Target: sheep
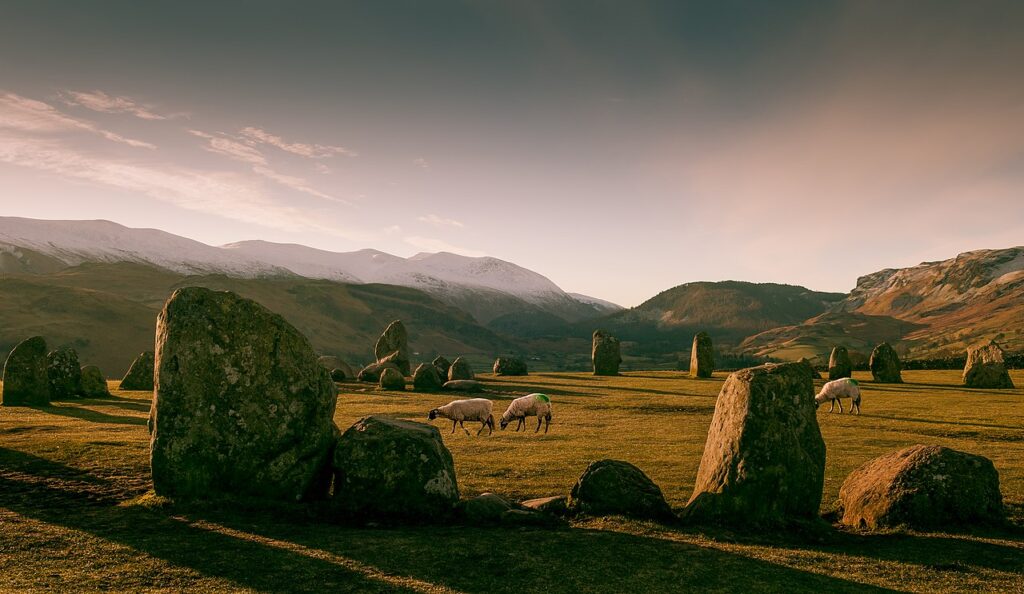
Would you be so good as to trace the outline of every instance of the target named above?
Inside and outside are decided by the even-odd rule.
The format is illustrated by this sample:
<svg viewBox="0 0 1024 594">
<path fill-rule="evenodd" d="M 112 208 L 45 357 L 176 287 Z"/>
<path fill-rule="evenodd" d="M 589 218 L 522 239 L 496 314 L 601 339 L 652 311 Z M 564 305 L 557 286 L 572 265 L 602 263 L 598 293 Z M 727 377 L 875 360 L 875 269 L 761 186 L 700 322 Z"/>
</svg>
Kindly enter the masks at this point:
<svg viewBox="0 0 1024 594">
<path fill-rule="evenodd" d="M 859 415 L 861 407 L 861 393 L 858 382 L 851 378 L 843 378 L 825 383 L 820 391 L 815 398 L 815 402 L 816 408 L 826 401 L 831 401 L 829 412 L 834 412 L 835 402 L 839 402 L 840 412 L 844 412 L 841 398 L 849 397 L 852 399 L 851 408 L 851 413 L 855 412 Z"/>
<path fill-rule="evenodd" d="M 534 393 L 513 400 L 501 418 L 500 425 L 503 431 L 513 419 L 518 419 L 517 433 L 522 427 L 525 431 L 525 418 L 529 416 L 537 416 L 538 422 L 535 433 L 539 431 L 542 421 L 545 425 L 545 433 L 548 432 L 552 415 L 552 407 L 550 399 L 546 394 Z"/>
<path fill-rule="evenodd" d="M 433 420 L 439 417 L 453 420 L 453 427 L 451 433 L 454 434 L 457 424 L 469 435 L 463 424 L 464 421 L 479 421 L 483 424 L 477 433 L 478 437 L 485 427 L 489 429 L 489 435 L 493 433 L 495 423 L 492 413 L 493 402 L 483 397 L 463 400 L 456 400 L 438 408 L 432 409 L 428 414 L 428 419 Z"/>
</svg>

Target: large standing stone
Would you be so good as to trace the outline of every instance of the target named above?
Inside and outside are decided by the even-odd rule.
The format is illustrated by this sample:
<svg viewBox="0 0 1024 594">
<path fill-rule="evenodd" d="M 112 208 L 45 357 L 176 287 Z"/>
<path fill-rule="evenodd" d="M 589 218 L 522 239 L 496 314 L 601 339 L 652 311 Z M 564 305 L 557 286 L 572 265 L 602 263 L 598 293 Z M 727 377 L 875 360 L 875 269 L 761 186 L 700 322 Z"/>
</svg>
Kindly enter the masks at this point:
<svg viewBox="0 0 1024 594">
<path fill-rule="evenodd" d="M 332 419 L 336 404 L 335 387 L 306 338 L 282 318 L 254 302 L 231 293 L 193 287 L 176 290 L 159 315 L 157 324 L 156 385 L 151 413 L 151 463 L 155 492 L 173 497 L 202 498 L 217 492 L 292 501 L 326 494 L 329 459 L 336 432 Z"/>
<path fill-rule="evenodd" d="M 420 364 L 413 373 L 413 386 L 414 390 L 422 392 L 431 392 L 440 390 L 444 382 L 437 368 L 432 364 Z"/>
<path fill-rule="evenodd" d="M 738 371 L 729 376 L 719 394 L 696 480 L 695 488 L 686 510 L 686 518 L 702 521 L 724 522 L 739 526 L 775 525 L 817 517 L 822 496 L 826 449 L 817 422 L 813 385 L 805 366 L 801 363 L 765 364 Z"/>
<path fill-rule="evenodd" d="M 694 336 L 692 347 L 689 372 L 690 377 L 699 378 L 710 378 L 714 370 L 714 361 L 712 340 L 706 332 L 700 332 Z"/>
<path fill-rule="evenodd" d="M 475 379 L 475 375 L 468 362 L 462 357 L 458 357 L 451 365 L 449 369 L 448 376 L 448 381 L 459 380 L 471 380 Z"/>
<path fill-rule="evenodd" d="M 495 361 L 493 367 L 493 373 L 502 376 L 524 376 L 528 375 L 528 368 L 526 362 L 519 358 L 515 357 L 498 357 Z"/>
<path fill-rule="evenodd" d="M 573 487 L 568 498 L 567 505 L 569 513 L 584 513 L 595 516 L 616 515 L 650 519 L 667 519 L 673 517 L 671 509 L 658 486 L 636 466 L 624 461 L 605 459 L 590 464 Z"/>
<path fill-rule="evenodd" d="M 883 342 L 875 347 L 870 356 L 869 365 L 874 381 L 881 383 L 902 383 L 901 370 L 901 363 L 898 355 L 893 347 L 887 343 Z"/>
<path fill-rule="evenodd" d="M 383 370 L 380 376 L 379 382 L 379 386 L 382 390 L 391 391 L 405 391 L 405 378 L 397 368 L 389 367 Z"/>
<path fill-rule="evenodd" d="M 411 367 L 408 346 L 408 335 L 404 324 L 399 320 L 394 320 L 385 330 L 375 345 L 375 355 L 378 362 L 385 360 L 395 363 L 404 376 L 409 376 Z"/>
<path fill-rule="evenodd" d="M 152 391 L 154 388 L 154 352 L 147 351 L 140 354 L 134 361 L 125 376 L 121 381 L 119 388 L 123 390 L 133 390 Z"/>
<path fill-rule="evenodd" d="M 105 398 L 110 396 L 106 380 L 101 371 L 96 365 L 89 365 L 81 368 L 81 379 L 82 395 L 87 398 Z"/>
<path fill-rule="evenodd" d="M 363 382 L 378 383 L 384 370 L 389 368 L 397 370 L 401 373 L 397 365 L 389 361 L 373 363 L 363 368 L 357 375 L 357 380 Z"/>
<path fill-rule="evenodd" d="M 336 381 L 350 380 L 355 379 L 356 373 L 348 363 L 339 357 L 335 356 L 320 356 L 317 361 L 326 369 L 332 373 L 332 378 Z M 340 370 L 341 374 L 334 374 L 335 370 Z"/>
<path fill-rule="evenodd" d="M 50 400 L 49 382 L 47 372 L 47 346 L 43 337 L 35 336 L 21 342 L 11 351 L 4 366 L 3 381 L 2 404 L 6 406 L 41 406 L 49 404 Z"/>
<path fill-rule="evenodd" d="M 963 382 L 966 387 L 973 388 L 1002 389 L 1007 388 L 1012 389 L 1014 386 L 1004 363 L 1003 350 L 993 341 L 986 345 L 969 348 L 967 355 L 966 363 L 963 373 Z"/>
<path fill-rule="evenodd" d="M 82 391 L 82 381 L 81 368 L 77 353 L 73 348 L 62 348 L 51 351 L 47 356 L 47 374 L 50 387 L 50 400 L 60 400 L 79 397 Z"/>
<path fill-rule="evenodd" d="M 852 375 L 852 363 L 848 352 L 846 348 L 842 346 L 837 346 L 833 348 L 830 356 L 828 369 L 829 381 L 853 376 Z"/>
<path fill-rule="evenodd" d="M 420 522 L 437 522 L 449 517 L 459 497 L 453 460 L 437 428 L 425 424 L 388 418 L 371 416 L 362 419 L 344 432 L 338 442 L 333 457 L 333 466 L 335 475 L 333 505 L 342 516 L 353 518 L 370 517 L 388 520 L 406 520 Z"/>
<path fill-rule="evenodd" d="M 619 374 L 619 366 L 621 362 L 620 343 L 618 339 L 604 331 L 599 329 L 594 331 L 592 342 L 592 352 L 593 374 L 604 376 L 614 376 Z"/>
<path fill-rule="evenodd" d="M 442 378 L 447 378 L 448 374 L 451 364 L 444 356 L 439 356 L 434 359 L 432 363 L 437 369 Z"/>
<path fill-rule="evenodd" d="M 840 501 L 843 511 L 842 523 L 853 526 L 872 529 L 904 525 L 912 528 L 923 529 L 970 525 L 977 522 L 1000 522 L 1004 513 L 997 471 L 989 459 L 939 446 L 915 445 L 871 460 L 850 474 L 840 489 Z"/>
</svg>

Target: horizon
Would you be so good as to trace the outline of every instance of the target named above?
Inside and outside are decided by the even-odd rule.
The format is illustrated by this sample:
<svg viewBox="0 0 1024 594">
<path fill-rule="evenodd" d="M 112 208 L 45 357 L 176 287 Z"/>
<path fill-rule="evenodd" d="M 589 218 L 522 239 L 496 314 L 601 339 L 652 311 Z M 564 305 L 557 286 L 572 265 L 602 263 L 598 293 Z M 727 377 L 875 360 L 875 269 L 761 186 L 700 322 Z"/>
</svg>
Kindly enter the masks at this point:
<svg viewBox="0 0 1024 594">
<path fill-rule="evenodd" d="M 499 258 L 544 275 L 563 289 L 631 307 L 680 283 L 730 281 L 785 284 L 847 294 L 860 275 L 1024 243 L 1024 81 L 1017 73 L 1024 50 L 1024 6 L 1010 2 L 980 5 L 787 2 L 770 5 L 676 3 L 584 4 L 308 3 L 302 11 L 279 4 L 146 6 L 111 1 L 101 11 L 72 2 L 21 3 L 0 25 L 0 74 L 0 214 L 50 220 L 110 220 L 131 228 L 154 228 L 214 246 L 255 239 L 337 252 L 373 249 L 402 257 L 439 252 Z"/>
</svg>

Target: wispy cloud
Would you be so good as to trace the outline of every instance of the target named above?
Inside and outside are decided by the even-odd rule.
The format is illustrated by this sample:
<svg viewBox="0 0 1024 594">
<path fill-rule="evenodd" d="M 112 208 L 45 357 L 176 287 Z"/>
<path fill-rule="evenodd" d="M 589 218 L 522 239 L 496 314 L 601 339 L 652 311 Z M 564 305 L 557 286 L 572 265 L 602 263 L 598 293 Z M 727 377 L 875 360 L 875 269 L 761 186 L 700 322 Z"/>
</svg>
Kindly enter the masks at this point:
<svg viewBox="0 0 1024 594">
<path fill-rule="evenodd" d="M 464 224 L 457 220 L 441 217 L 435 214 L 431 214 L 418 217 L 418 220 L 429 224 L 441 227 L 447 226 L 452 227 L 463 228 Z"/>
<path fill-rule="evenodd" d="M 341 146 L 287 142 L 282 138 L 255 127 L 245 127 L 240 132 L 242 137 L 252 142 L 269 145 L 290 153 L 313 159 L 320 159 L 338 155 L 354 157 L 359 155 L 356 152 Z"/>
<path fill-rule="evenodd" d="M 73 91 L 68 90 L 60 94 L 61 100 L 70 105 L 83 107 L 94 111 L 106 113 L 127 113 L 139 118 L 149 120 L 164 120 L 174 116 L 156 113 L 151 107 L 141 104 L 130 98 L 122 96 L 112 96 L 98 90 L 89 92 Z"/>
<path fill-rule="evenodd" d="M 424 157 L 418 157 L 413 160 L 413 164 L 418 167 L 425 170 L 429 170 L 430 166 L 429 162 Z"/>
<path fill-rule="evenodd" d="M 0 94 L 0 128 L 4 128 L 34 133 L 49 133 L 75 131 L 85 131 L 97 134 L 108 140 L 138 148 L 156 149 L 156 146 L 150 143 L 125 137 L 116 133 L 101 128 L 94 123 L 64 114 L 47 103 L 7 92 Z"/>
<path fill-rule="evenodd" d="M 314 168 L 318 173 L 323 174 L 329 174 L 333 172 L 330 167 L 323 163 L 314 163 Z"/>
<path fill-rule="evenodd" d="M 481 252 L 460 247 L 439 239 L 419 236 L 409 236 L 402 238 L 404 242 L 418 249 L 428 252 L 448 252 L 462 255 L 470 257 L 482 257 L 487 255 Z"/>
</svg>

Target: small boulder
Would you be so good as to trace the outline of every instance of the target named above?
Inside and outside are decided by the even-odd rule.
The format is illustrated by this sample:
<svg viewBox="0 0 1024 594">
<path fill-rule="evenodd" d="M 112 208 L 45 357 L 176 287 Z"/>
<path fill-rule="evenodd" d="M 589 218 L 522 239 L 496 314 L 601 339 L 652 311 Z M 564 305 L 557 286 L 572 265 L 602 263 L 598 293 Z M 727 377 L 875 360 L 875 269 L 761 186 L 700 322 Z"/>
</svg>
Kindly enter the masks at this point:
<svg viewBox="0 0 1024 594">
<path fill-rule="evenodd" d="M 823 490 L 826 448 L 818 426 L 812 380 L 803 363 L 765 364 L 731 373 L 720 391 L 696 479 L 694 492 L 685 511 L 685 518 L 699 522 L 726 523 L 741 527 L 784 524 L 817 518 Z"/>
<path fill-rule="evenodd" d="M 105 398 L 110 396 L 106 379 L 99 368 L 94 365 L 89 365 L 81 368 L 81 391 L 83 396 L 87 398 Z"/>
<path fill-rule="evenodd" d="M 713 345 L 710 337 L 707 333 L 702 331 L 694 336 L 691 352 L 689 375 L 694 378 L 710 378 L 714 370 L 714 364 Z"/>
<path fill-rule="evenodd" d="M 829 381 L 853 376 L 852 375 L 852 363 L 848 352 L 846 348 L 842 346 L 835 346 L 831 353 L 828 367 Z"/>
<path fill-rule="evenodd" d="M 335 368 L 331 369 L 329 373 L 332 381 L 337 382 L 342 382 L 346 381 L 350 377 L 343 368 Z"/>
<path fill-rule="evenodd" d="M 381 375 L 385 369 L 391 368 L 400 371 L 397 365 L 391 362 L 382 362 L 380 363 L 373 363 L 363 368 L 357 375 L 357 380 L 362 382 L 379 383 Z"/>
<path fill-rule="evenodd" d="M 901 371 L 902 367 L 898 354 L 893 347 L 886 342 L 883 342 L 875 347 L 870 356 L 869 365 L 872 375 L 874 381 L 881 383 L 902 383 Z"/>
<path fill-rule="evenodd" d="M 605 459 L 590 464 L 573 487 L 567 501 L 567 509 L 569 513 L 584 513 L 595 516 L 618 515 L 644 519 L 669 519 L 673 517 L 671 509 L 658 486 L 636 466 L 624 461 Z"/>
<path fill-rule="evenodd" d="M 413 373 L 413 387 L 415 391 L 424 392 L 432 392 L 440 390 L 445 382 L 440 374 L 438 369 L 432 364 L 420 364 Z"/>
<path fill-rule="evenodd" d="M 451 380 L 444 383 L 442 389 L 447 391 L 468 392 L 478 392 L 483 391 L 484 388 L 482 383 L 476 380 Z"/>
<path fill-rule="evenodd" d="M 484 493 L 476 497 L 460 501 L 456 509 L 462 517 L 463 521 L 470 525 L 497 524 L 504 525 L 551 526 L 563 523 L 550 515 L 514 502 L 502 496 L 492 493 Z"/>
<path fill-rule="evenodd" d="M 318 362 L 331 373 L 332 377 L 335 381 L 342 381 L 355 379 L 356 373 L 348 363 L 339 357 L 335 356 L 320 356 Z M 340 370 L 341 373 L 336 375 L 334 370 Z M 337 380 L 336 376 L 341 378 Z M 341 374 L 344 374 L 343 378 Z"/>
<path fill-rule="evenodd" d="M 338 514 L 347 518 L 397 519 L 418 522 L 437 522 L 450 517 L 459 497 L 453 460 L 437 428 L 427 424 L 381 417 L 371 416 L 360 420 L 341 435 L 334 452 L 333 465 L 335 477 L 332 505 Z"/>
<path fill-rule="evenodd" d="M 290 501 L 326 496 L 329 487 L 330 457 L 337 430 L 333 422 L 337 390 L 307 339 L 279 315 L 252 301 L 231 293 L 190 286 L 176 290 L 164 306 L 157 320 L 156 382 L 151 415 L 151 466 L 155 493 L 176 498 L 207 498 L 218 493 Z"/>
<path fill-rule="evenodd" d="M 467 361 L 462 357 L 457 357 L 450 367 L 448 374 L 448 380 L 471 380 L 475 379 L 475 375 Z"/>
<path fill-rule="evenodd" d="M 411 366 L 408 345 L 408 333 L 401 320 L 395 320 L 387 327 L 378 340 L 375 346 L 375 356 L 378 362 L 387 360 L 397 365 L 403 376 L 408 376 L 411 371 Z"/>
<path fill-rule="evenodd" d="M 4 366 L 3 379 L 2 404 L 6 406 L 44 406 L 50 404 L 50 388 L 47 371 L 47 346 L 45 341 L 40 335 L 23 340 L 11 351 Z"/>
<path fill-rule="evenodd" d="M 442 378 L 447 378 L 451 364 L 446 358 L 442 356 L 438 356 L 432 361 L 432 365 L 437 369 Z"/>
<path fill-rule="evenodd" d="M 389 367 L 384 369 L 380 375 L 379 384 L 380 389 L 388 391 L 405 391 L 405 378 L 397 368 Z"/>
<path fill-rule="evenodd" d="M 82 390 L 82 374 L 77 352 L 71 348 L 60 348 L 50 352 L 47 356 L 47 373 L 50 389 L 50 400 L 61 400 L 80 397 Z"/>
<path fill-rule="evenodd" d="M 126 374 L 121 381 L 118 389 L 125 390 L 153 391 L 154 387 L 154 353 L 149 350 L 140 354 L 134 361 Z"/>
<path fill-rule="evenodd" d="M 986 345 L 973 347 L 968 350 L 966 364 L 963 373 L 963 382 L 966 387 L 973 388 L 998 389 L 1013 389 L 1014 385 L 1005 366 L 1003 350 L 993 341 Z"/>
<path fill-rule="evenodd" d="M 519 358 L 515 357 L 498 357 L 495 361 L 493 367 L 493 374 L 503 376 L 524 376 L 528 375 L 528 370 L 526 362 Z"/>
<path fill-rule="evenodd" d="M 549 497 L 539 498 L 523 501 L 521 504 L 526 507 L 532 509 L 545 513 L 562 516 L 568 512 L 567 503 L 568 500 L 566 496 L 551 496 Z"/>
<path fill-rule="evenodd" d="M 603 330 L 594 330 L 592 341 L 592 354 L 593 374 L 601 376 L 615 376 L 619 374 L 619 367 L 621 363 L 620 341 L 616 338 Z"/>
<path fill-rule="evenodd" d="M 871 460 L 850 474 L 840 489 L 840 501 L 843 511 L 842 522 L 850 526 L 873 529 L 900 526 L 923 529 L 972 526 L 977 523 L 997 523 L 1003 521 L 1004 511 L 997 472 L 990 459 L 939 446 L 915 445 Z"/>
<path fill-rule="evenodd" d="M 802 357 L 798 362 L 802 364 L 806 365 L 813 379 L 821 379 L 821 375 L 814 366 L 812 362 L 808 359 L 806 357 Z"/>
</svg>

